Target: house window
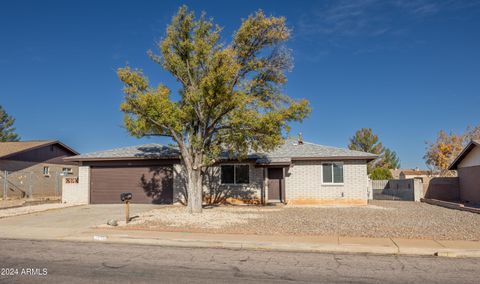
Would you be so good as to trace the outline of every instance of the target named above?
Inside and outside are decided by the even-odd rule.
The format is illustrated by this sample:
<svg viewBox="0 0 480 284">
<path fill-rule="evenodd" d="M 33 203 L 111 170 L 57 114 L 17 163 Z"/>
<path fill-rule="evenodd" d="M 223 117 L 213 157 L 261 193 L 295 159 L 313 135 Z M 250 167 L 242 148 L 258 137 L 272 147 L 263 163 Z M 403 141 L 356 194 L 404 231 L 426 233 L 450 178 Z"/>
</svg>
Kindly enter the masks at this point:
<svg viewBox="0 0 480 284">
<path fill-rule="evenodd" d="M 43 175 L 49 175 L 49 168 L 50 167 L 47 166 L 43 167 Z"/>
<path fill-rule="evenodd" d="M 248 184 L 249 182 L 249 165 L 222 165 L 221 168 L 221 183 L 224 184 Z"/>
<path fill-rule="evenodd" d="M 71 174 L 72 172 L 72 168 L 63 168 L 62 171 L 64 174 Z"/>
<path fill-rule="evenodd" d="M 343 175 L 343 163 L 337 162 L 333 163 L 323 163 L 322 165 L 322 169 L 323 183 L 326 184 L 343 184 L 344 180 Z"/>
<path fill-rule="evenodd" d="M 249 182 L 249 166 L 247 165 L 236 165 L 235 168 L 235 183 L 238 184 L 248 184 Z"/>
</svg>

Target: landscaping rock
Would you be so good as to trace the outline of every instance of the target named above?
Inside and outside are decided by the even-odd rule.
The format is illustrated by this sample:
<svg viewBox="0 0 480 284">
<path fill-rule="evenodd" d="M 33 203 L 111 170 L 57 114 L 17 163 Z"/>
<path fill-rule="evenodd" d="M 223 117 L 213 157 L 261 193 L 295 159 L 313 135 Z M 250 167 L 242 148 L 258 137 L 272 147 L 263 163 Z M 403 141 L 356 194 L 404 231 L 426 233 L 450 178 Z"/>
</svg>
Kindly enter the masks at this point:
<svg viewBox="0 0 480 284">
<path fill-rule="evenodd" d="M 114 226 L 118 226 L 118 221 L 113 219 L 111 219 L 107 221 L 107 225 Z"/>
<path fill-rule="evenodd" d="M 276 235 L 333 236 L 358 237 L 431 239 L 444 240 L 480 240 L 480 214 L 450 209 L 418 202 L 398 201 L 371 201 L 368 206 L 272 206 L 222 206 L 205 209 L 202 214 L 188 214 L 184 207 L 166 207 L 145 212 L 126 226 L 147 228 L 151 230 L 168 231 L 243 234 Z"/>
</svg>

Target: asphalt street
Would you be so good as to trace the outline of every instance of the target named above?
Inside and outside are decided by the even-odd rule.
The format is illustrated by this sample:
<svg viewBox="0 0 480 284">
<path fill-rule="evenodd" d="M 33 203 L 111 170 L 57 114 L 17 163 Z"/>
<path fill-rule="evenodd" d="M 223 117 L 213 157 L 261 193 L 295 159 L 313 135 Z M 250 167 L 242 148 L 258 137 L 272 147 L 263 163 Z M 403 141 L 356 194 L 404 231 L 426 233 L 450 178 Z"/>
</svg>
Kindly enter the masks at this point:
<svg viewBox="0 0 480 284">
<path fill-rule="evenodd" d="M 197 283 L 377 283 L 477 283 L 480 272 L 480 259 L 368 255 L 356 254 L 330 254 L 283 252 L 193 248 L 179 248 L 155 246 L 51 241 L 35 241 L 0 239 L 0 283 Z"/>
</svg>

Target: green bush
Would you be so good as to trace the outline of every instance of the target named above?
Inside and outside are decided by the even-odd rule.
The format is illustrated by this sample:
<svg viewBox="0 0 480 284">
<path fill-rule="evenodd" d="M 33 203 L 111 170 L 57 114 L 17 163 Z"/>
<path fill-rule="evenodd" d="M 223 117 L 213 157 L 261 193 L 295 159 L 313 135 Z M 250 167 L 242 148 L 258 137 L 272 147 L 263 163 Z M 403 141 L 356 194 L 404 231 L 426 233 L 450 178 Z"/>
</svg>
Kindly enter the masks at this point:
<svg viewBox="0 0 480 284">
<path fill-rule="evenodd" d="M 370 178 L 373 180 L 385 180 L 392 179 L 393 177 L 389 169 L 380 167 L 376 167 L 378 168 L 373 169 L 370 175 Z"/>
</svg>

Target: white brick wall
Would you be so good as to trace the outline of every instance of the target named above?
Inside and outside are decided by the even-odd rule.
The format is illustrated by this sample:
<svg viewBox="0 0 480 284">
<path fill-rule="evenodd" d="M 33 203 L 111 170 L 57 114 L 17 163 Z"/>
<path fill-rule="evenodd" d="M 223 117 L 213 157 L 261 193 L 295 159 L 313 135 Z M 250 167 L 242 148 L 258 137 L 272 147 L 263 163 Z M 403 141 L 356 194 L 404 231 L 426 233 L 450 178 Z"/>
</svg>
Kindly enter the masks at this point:
<svg viewBox="0 0 480 284">
<path fill-rule="evenodd" d="M 249 163 L 250 184 L 240 185 L 226 185 L 220 183 L 220 166 L 215 166 L 210 168 L 204 182 L 204 194 L 227 194 L 229 197 L 244 200 L 261 200 L 261 191 L 263 183 L 263 168 L 256 168 L 254 163 Z M 179 163 L 174 166 L 174 203 L 178 202 L 183 203 L 185 199 L 186 191 L 186 181 L 185 176 L 182 172 L 182 167 Z M 235 163 L 238 164 L 246 164 L 244 163 Z"/>
<path fill-rule="evenodd" d="M 298 199 L 306 200 L 310 199 L 341 200 L 367 200 L 368 179 L 366 161 L 344 161 L 344 185 L 328 185 L 322 184 L 322 174 L 321 161 L 295 161 L 291 167 L 286 170 L 285 187 L 286 185 L 286 197 L 287 201 Z M 205 193 L 220 191 L 227 192 L 231 197 L 241 199 L 261 199 L 261 193 L 264 181 L 263 168 L 256 168 L 254 164 L 250 162 L 250 184 L 246 185 L 224 185 L 220 184 L 220 166 L 210 168 L 211 175 L 204 188 Z M 85 203 L 89 203 L 89 197 L 90 169 L 87 165 L 79 168 L 79 183 L 74 187 L 64 187 L 64 192 L 62 198 L 63 202 Z M 184 202 L 185 178 L 182 172 L 182 168 L 180 164 L 174 164 L 174 202 Z"/>
<path fill-rule="evenodd" d="M 90 166 L 80 166 L 79 169 L 79 175 L 78 173 L 79 182 L 75 184 L 66 184 L 64 178 L 62 184 L 62 203 L 81 204 L 88 204 L 90 200 L 89 192 L 90 180 Z"/>
<path fill-rule="evenodd" d="M 173 203 L 185 203 L 187 193 L 186 190 L 186 178 L 184 172 L 182 172 L 182 168 L 183 168 L 181 164 L 174 164 L 173 167 L 173 190 L 174 190 L 173 194 L 174 198 L 173 199 Z"/>
<path fill-rule="evenodd" d="M 367 193 L 368 181 L 366 161 L 344 161 L 343 167 L 344 173 L 344 185 L 330 185 L 322 184 L 322 161 L 295 161 L 292 166 L 288 169 L 285 180 L 286 188 L 286 197 L 287 201 L 294 199 L 361 199 L 367 200 Z"/>
<path fill-rule="evenodd" d="M 209 169 L 209 175 L 206 179 L 204 188 L 204 192 L 208 194 L 210 192 L 222 192 L 227 193 L 230 197 L 245 200 L 251 200 L 256 199 L 260 200 L 261 196 L 261 192 L 263 181 L 263 168 L 256 168 L 253 163 L 235 163 L 238 164 L 249 164 L 249 170 L 250 184 L 245 184 L 231 185 L 221 184 L 220 175 L 220 166 L 216 166 Z"/>
</svg>

